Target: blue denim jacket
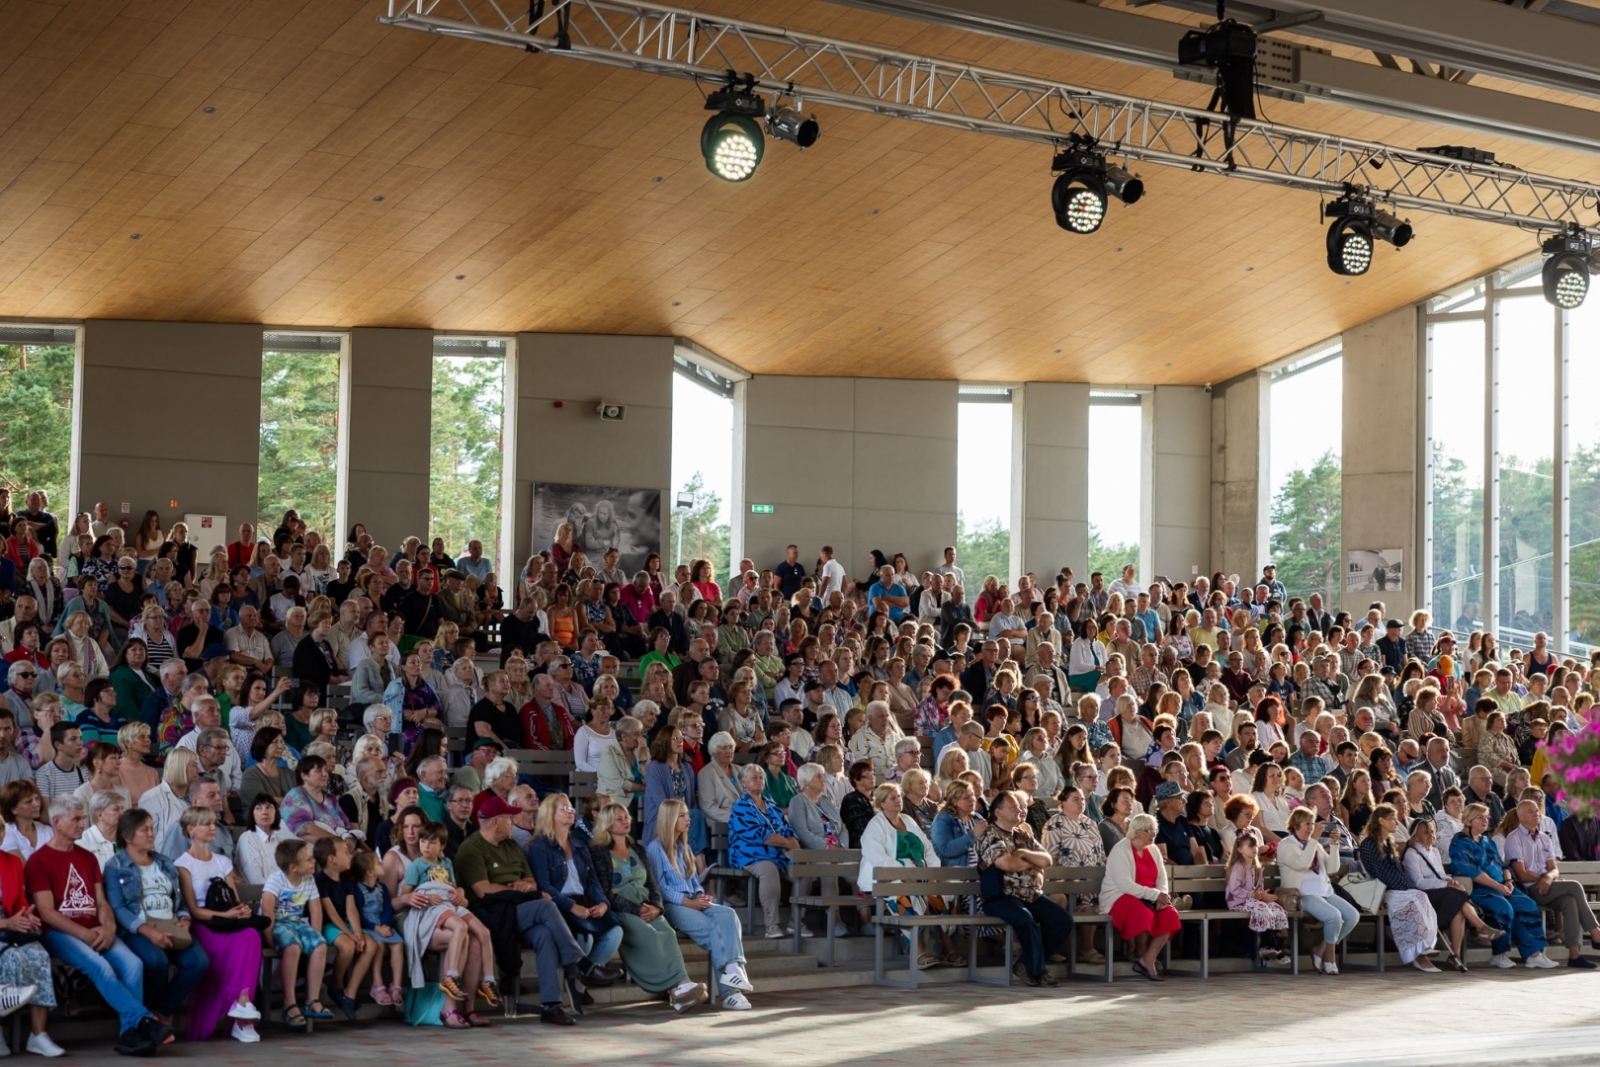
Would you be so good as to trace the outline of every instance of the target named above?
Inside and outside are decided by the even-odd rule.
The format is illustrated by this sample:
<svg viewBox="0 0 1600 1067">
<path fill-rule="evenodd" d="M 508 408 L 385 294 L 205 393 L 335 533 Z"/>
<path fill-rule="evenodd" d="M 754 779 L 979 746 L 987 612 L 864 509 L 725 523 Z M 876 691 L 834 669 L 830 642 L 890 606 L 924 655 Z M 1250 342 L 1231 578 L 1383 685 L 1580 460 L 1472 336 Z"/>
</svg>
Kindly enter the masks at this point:
<svg viewBox="0 0 1600 1067">
<path fill-rule="evenodd" d="M 141 869 L 123 849 L 118 849 L 106 866 L 103 873 L 107 898 L 113 909 L 119 931 L 125 934 L 136 933 L 144 910 L 142 902 L 143 892 Z M 171 882 L 173 900 L 174 917 L 188 917 L 189 913 L 181 892 L 179 876 L 175 865 L 160 853 L 151 852 L 151 860 Z"/>
<path fill-rule="evenodd" d="M 664 848 L 659 840 L 653 840 L 646 847 L 646 861 L 665 902 L 680 906 L 685 898 L 699 896 L 706 891 L 695 873 L 694 856 L 683 846 L 678 858 L 683 870 L 688 873 L 682 874 L 669 862 Z"/>
</svg>

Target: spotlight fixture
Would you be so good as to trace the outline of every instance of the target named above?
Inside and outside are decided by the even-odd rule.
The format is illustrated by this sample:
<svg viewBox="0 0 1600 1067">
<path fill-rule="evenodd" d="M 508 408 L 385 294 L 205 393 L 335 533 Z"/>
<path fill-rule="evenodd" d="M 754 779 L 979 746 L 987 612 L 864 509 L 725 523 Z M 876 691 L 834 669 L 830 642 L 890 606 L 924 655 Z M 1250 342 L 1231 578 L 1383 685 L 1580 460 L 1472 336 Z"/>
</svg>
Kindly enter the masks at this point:
<svg viewBox="0 0 1600 1067">
<path fill-rule="evenodd" d="M 1542 251 L 1548 257 L 1542 269 L 1543 292 L 1546 300 L 1558 308 L 1570 310 L 1581 306 L 1587 295 L 1590 273 L 1594 266 L 1592 241 L 1582 230 L 1575 226 L 1571 230 L 1542 242 Z"/>
<path fill-rule="evenodd" d="M 820 135 L 820 128 L 815 118 L 804 116 L 797 108 L 775 103 L 765 115 L 765 130 L 776 138 L 795 144 L 803 150 L 812 146 Z"/>
<path fill-rule="evenodd" d="M 1413 227 L 1390 212 L 1377 208 L 1372 201 L 1354 191 L 1348 191 L 1344 197 L 1324 206 L 1323 217 L 1333 219 L 1327 232 L 1326 242 L 1328 267 L 1336 274 L 1350 276 L 1364 275 L 1370 268 L 1377 240 L 1388 243 L 1399 249 L 1410 243 L 1414 236 Z"/>
<path fill-rule="evenodd" d="M 1086 234 L 1095 232 L 1104 220 L 1109 196 L 1131 205 L 1141 199 L 1145 192 L 1142 180 L 1121 167 L 1107 164 L 1104 154 L 1095 149 L 1093 142 L 1074 136 L 1069 147 L 1054 157 L 1052 170 L 1058 172 L 1052 191 L 1052 205 L 1057 224 L 1071 233 Z"/>
<path fill-rule="evenodd" d="M 702 154 L 709 172 L 724 180 L 737 183 L 748 180 L 754 173 L 762 158 L 765 143 L 760 121 L 766 109 L 754 92 L 755 82 L 753 75 L 737 76 L 730 70 L 726 87 L 709 95 L 705 105 L 706 110 L 718 112 L 708 119 L 702 130 L 701 141 Z"/>
</svg>

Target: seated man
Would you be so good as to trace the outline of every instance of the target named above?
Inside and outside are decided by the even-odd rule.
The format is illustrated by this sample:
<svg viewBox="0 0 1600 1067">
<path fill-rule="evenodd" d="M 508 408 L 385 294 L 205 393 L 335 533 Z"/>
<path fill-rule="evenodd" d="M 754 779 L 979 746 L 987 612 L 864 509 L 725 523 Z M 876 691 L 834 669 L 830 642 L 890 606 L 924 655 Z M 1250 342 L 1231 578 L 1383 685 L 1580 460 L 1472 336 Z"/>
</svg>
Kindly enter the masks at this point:
<svg viewBox="0 0 1600 1067">
<path fill-rule="evenodd" d="M 114 1050 L 124 1055 L 147 1055 L 173 1038 L 173 1030 L 143 1005 L 143 965 L 139 957 L 116 937 L 116 919 L 106 895 L 100 865 L 94 855 L 76 844 L 86 825 L 86 809 L 82 798 L 69 794 L 54 797 L 49 807 L 53 836 L 33 853 L 25 867 L 25 888 L 44 925 L 43 944 L 47 952 L 86 975 L 119 1018 L 119 1038 Z"/>
<path fill-rule="evenodd" d="M 1554 848 L 1549 837 L 1540 831 L 1541 806 L 1533 800 L 1521 800 L 1517 806 L 1518 826 L 1505 836 L 1505 859 L 1521 889 L 1541 907 L 1560 912 L 1562 923 L 1562 936 L 1569 953 L 1568 968 L 1595 969 L 1596 965 L 1583 956 L 1582 938 L 1585 931 L 1589 932 L 1592 943 L 1600 941 L 1600 924 L 1588 902 L 1584 888 L 1579 882 L 1560 878 Z"/>
<path fill-rule="evenodd" d="M 503 962 L 517 957 L 517 952 L 502 953 L 499 934 L 511 922 L 521 942 L 533 948 L 537 954 L 542 1023 L 560 1026 L 575 1025 L 562 1006 L 562 979 L 564 974 L 576 1005 L 592 1001 L 579 982 L 602 987 L 618 980 L 621 972 L 609 966 L 585 965 L 585 970 L 578 967 L 585 953 L 574 938 L 555 903 L 538 895 L 538 887 L 522 850 L 512 838 L 512 823 L 518 809 L 495 796 L 481 803 L 479 829 L 460 844 L 454 860 L 458 883 L 467 890 L 472 909 L 496 935 L 496 957 Z M 499 906 L 495 897 L 512 893 L 511 908 Z"/>
<path fill-rule="evenodd" d="M 1019 794 L 1003 791 L 997 794 L 990 808 L 991 821 L 976 844 L 985 913 L 1004 921 L 1014 929 L 1022 953 L 1012 972 L 1029 986 L 1057 986 L 1056 981 L 1046 968 L 1046 961 L 1068 942 L 1074 926 L 1070 913 L 1043 893 L 1043 871 L 1054 863 L 1050 855 L 1040 847 L 1025 820 L 1026 806 Z"/>
</svg>

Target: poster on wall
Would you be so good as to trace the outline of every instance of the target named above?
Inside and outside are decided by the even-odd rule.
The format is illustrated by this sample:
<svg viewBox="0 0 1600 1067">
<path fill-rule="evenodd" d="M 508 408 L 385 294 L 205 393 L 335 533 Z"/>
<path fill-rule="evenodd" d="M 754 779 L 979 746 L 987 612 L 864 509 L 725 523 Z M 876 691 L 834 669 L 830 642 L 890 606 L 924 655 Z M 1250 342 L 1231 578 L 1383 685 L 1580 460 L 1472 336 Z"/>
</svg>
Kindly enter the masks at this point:
<svg viewBox="0 0 1600 1067">
<path fill-rule="evenodd" d="M 661 551 L 661 503 L 659 490 L 545 483 L 536 483 L 533 488 L 532 548 L 536 552 L 547 552 L 561 523 L 572 523 L 575 539 L 597 570 L 603 568 L 602 556 L 608 547 L 618 548 L 620 569 L 630 575 L 643 568 L 647 554 Z"/>
<path fill-rule="evenodd" d="M 1403 549 L 1398 549 L 1384 550 L 1351 550 L 1347 552 L 1346 577 L 1346 587 L 1349 591 L 1392 592 L 1401 590 L 1403 573 Z"/>
</svg>

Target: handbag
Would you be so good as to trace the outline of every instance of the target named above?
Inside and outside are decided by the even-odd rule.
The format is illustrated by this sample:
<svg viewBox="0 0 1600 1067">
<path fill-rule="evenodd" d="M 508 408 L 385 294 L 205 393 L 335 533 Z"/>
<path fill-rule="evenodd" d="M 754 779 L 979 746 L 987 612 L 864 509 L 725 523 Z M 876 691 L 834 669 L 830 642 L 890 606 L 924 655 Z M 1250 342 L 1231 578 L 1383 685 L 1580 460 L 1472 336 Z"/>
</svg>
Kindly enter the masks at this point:
<svg viewBox="0 0 1600 1067">
<path fill-rule="evenodd" d="M 216 933 L 229 933 L 247 929 L 265 930 L 270 923 L 266 916 L 254 915 L 244 918 L 237 918 L 221 915 L 216 915 L 202 923 Z M 226 912 L 238 906 L 241 902 L 230 884 L 222 878 L 215 878 L 208 889 L 204 907 L 212 912 Z"/>
<path fill-rule="evenodd" d="M 146 922 L 170 938 L 171 943 L 167 951 L 184 951 L 193 945 L 193 935 L 189 928 L 185 927 L 177 919 L 169 919 L 147 918 Z"/>
<path fill-rule="evenodd" d="M 1357 872 L 1348 873 L 1340 884 L 1362 911 L 1374 915 L 1383 902 L 1387 888 L 1382 882 L 1368 874 Z"/>
</svg>

